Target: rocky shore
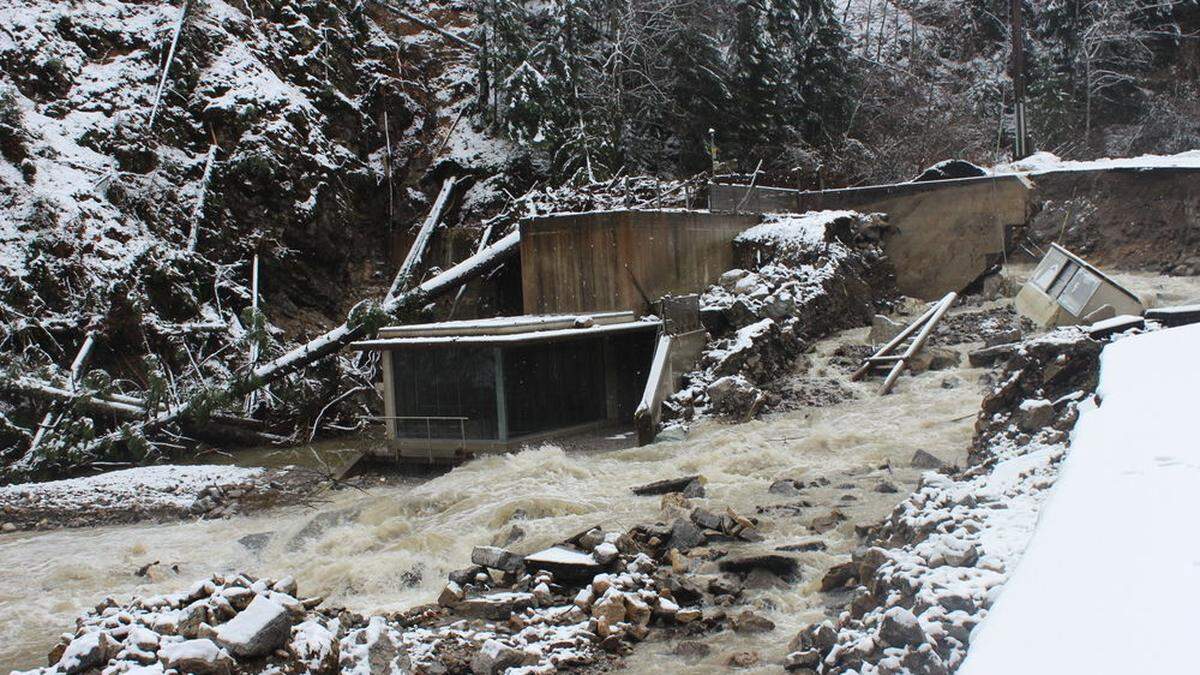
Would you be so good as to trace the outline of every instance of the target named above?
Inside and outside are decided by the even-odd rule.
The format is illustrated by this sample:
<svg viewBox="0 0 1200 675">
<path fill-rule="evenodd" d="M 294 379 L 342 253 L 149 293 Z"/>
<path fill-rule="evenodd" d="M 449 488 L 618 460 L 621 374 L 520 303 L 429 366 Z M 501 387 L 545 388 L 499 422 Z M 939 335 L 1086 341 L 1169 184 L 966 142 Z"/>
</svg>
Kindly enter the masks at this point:
<svg viewBox="0 0 1200 675">
<path fill-rule="evenodd" d="M 926 474 L 916 492 L 869 534 L 866 545 L 855 552 L 850 560 L 831 569 L 822 583 L 823 590 L 850 589 L 850 601 L 834 620 L 808 626 L 792 640 L 787 667 L 794 672 L 823 673 L 863 672 L 936 674 L 953 672 L 965 657 L 972 629 L 985 618 L 996 588 L 1003 584 L 1032 534 L 1040 508 L 1054 482 L 1081 406 L 1090 405 L 1097 381 L 1101 344 L 1077 329 L 1064 329 L 1012 346 L 979 415 L 967 469 Z"/>
</svg>

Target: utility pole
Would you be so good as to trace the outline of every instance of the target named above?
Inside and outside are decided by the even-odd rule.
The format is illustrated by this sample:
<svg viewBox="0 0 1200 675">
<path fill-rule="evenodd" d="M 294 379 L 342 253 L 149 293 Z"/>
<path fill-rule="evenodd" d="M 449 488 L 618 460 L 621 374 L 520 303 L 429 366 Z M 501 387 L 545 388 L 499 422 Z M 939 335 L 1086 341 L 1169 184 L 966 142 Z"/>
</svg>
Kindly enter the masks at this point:
<svg viewBox="0 0 1200 675">
<path fill-rule="evenodd" d="M 1025 109 L 1025 82 L 1024 35 L 1022 17 L 1022 0 L 1011 0 L 1012 76 L 1014 91 L 1015 133 L 1013 153 L 1015 159 L 1022 159 L 1029 156 Z"/>
</svg>

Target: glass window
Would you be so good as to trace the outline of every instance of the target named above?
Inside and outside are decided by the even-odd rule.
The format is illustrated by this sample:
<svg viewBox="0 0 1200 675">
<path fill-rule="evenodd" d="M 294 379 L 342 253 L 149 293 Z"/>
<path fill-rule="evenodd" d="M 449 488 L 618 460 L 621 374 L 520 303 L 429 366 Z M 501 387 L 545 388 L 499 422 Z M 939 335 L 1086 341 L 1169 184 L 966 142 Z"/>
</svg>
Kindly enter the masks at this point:
<svg viewBox="0 0 1200 675">
<path fill-rule="evenodd" d="M 410 420 L 396 419 L 397 438 L 472 439 L 496 439 L 497 432 L 494 349 L 490 347 L 436 347 L 399 349 L 392 352 L 397 417 L 419 418 Z M 466 417 L 465 421 L 432 419 L 445 417 Z"/>
<path fill-rule="evenodd" d="M 1066 286 L 1058 299 L 1059 304 L 1070 313 L 1075 316 L 1080 316 L 1094 293 L 1100 285 L 1100 280 L 1095 276 L 1086 270 L 1080 269 Z"/>
<path fill-rule="evenodd" d="M 1057 249 L 1051 248 L 1042 260 L 1031 277 L 1031 281 L 1035 286 L 1044 291 L 1048 289 L 1057 277 L 1060 271 L 1068 259 L 1066 255 Z"/>
<path fill-rule="evenodd" d="M 1058 298 L 1080 268 L 1074 261 L 1068 261 L 1046 291 L 1051 298 Z"/>
</svg>

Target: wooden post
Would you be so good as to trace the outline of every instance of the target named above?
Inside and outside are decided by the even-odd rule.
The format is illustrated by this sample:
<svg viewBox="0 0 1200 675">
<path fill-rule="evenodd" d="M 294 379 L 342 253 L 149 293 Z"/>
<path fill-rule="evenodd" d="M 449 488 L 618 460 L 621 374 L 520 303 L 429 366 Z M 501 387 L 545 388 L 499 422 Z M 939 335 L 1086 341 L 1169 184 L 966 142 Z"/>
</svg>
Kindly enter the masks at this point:
<svg viewBox="0 0 1200 675">
<path fill-rule="evenodd" d="M 1014 159 L 1022 159 L 1028 156 L 1028 143 L 1025 114 L 1025 72 L 1023 41 L 1024 36 L 1022 10 L 1022 0 L 1011 0 L 1012 75 L 1014 91 L 1015 132 L 1014 145 Z"/>
<path fill-rule="evenodd" d="M 258 322 L 259 302 L 259 257 L 256 253 L 252 259 L 251 282 L 251 309 L 252 331 L 255 327 L 254 324 Z M 252 371 L 257 364 L 259 353 L 258 338 L 253 338 L 249 346 L 249 366 Z M 257 391 L 252 391 L 247 394 L 245 408 L 247 415 L 252 414 L 257 398 Z"/>
</svg>

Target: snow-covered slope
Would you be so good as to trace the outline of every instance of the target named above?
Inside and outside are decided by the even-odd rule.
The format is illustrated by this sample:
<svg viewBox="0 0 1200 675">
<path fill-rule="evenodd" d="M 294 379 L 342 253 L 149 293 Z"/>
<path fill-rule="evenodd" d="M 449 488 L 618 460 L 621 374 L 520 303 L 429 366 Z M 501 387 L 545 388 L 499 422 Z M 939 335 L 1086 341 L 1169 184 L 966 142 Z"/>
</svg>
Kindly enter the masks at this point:
<svg viewBox="0 0 1200 675">
<path fill-rule="evenodd" d="M 1064 673 L 1191 672 L 1194 668 L 1195 608 L 1200 601 L 1200 543 L 1194 535 L 1194 515 L 1200 511 L 1200 455 L 1195 440 L 1196 384 L 1200 378 L 1195 352 L 1200 340 L 1200 326 L 1194 325 L 1127 338 L 1107 346 L 1102 354 L 1099 390 L 1100 406 L 1081 414 L 1069 453 L 1027 550 L 976 636 L 960 673 L 970 675 L 1001 673 Z"/>
</svg>

